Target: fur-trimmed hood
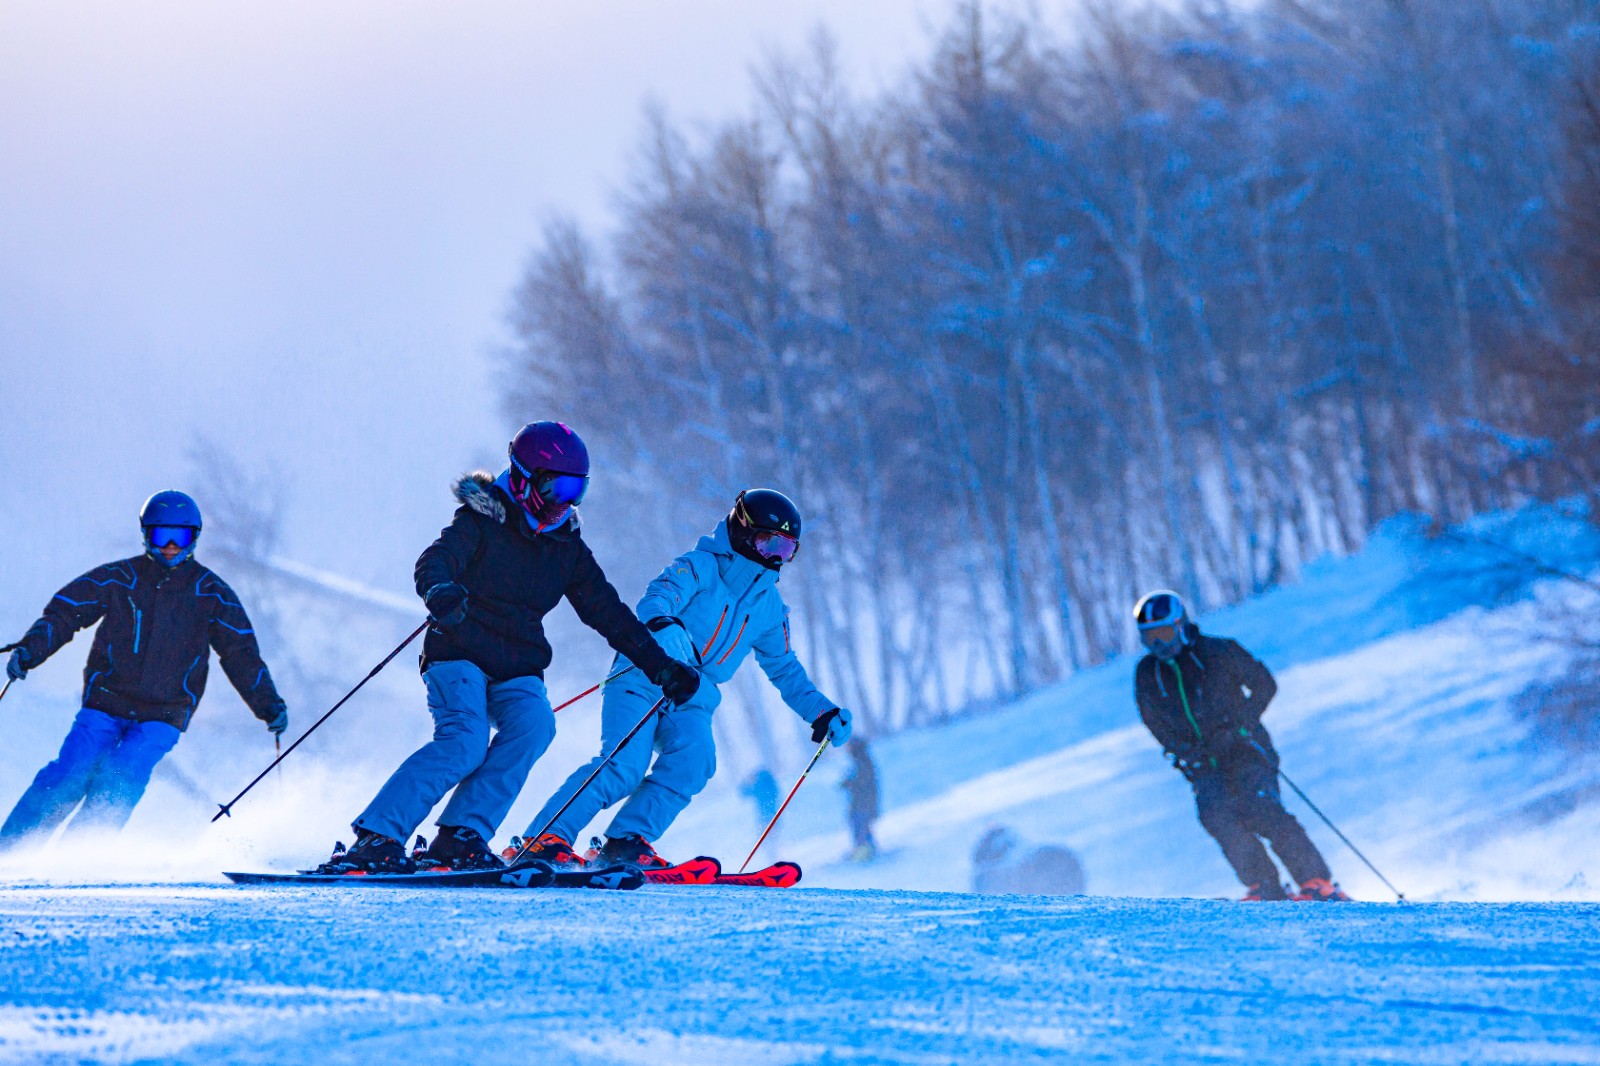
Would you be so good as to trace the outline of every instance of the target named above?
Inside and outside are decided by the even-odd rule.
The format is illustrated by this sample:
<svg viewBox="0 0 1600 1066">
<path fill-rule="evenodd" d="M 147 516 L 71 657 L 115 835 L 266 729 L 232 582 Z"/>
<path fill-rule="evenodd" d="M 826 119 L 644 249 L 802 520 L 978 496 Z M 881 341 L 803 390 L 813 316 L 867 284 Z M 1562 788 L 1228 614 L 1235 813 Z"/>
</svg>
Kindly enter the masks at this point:
<svg viewBox="0 0 1600 1066">
<path fill-rule="evenodd" d="M 505 486 L 506 474 L 497 477 L 484 469 L 463 474 L 455 480 L 452 486 L 453 494 L 460 504 L 501 524 L 506 524 L 508 514 L 515 512 L 528 518 L 527 526 L 530 533 L 537 533 L 533 521 L 520 506 L 511 499 Z M 568 516 L 559 524 L 543 531 L 546 535 L 576 532 L 579 527 L 578 510 L 576 506 L 569 509 Z"/>
</svg>

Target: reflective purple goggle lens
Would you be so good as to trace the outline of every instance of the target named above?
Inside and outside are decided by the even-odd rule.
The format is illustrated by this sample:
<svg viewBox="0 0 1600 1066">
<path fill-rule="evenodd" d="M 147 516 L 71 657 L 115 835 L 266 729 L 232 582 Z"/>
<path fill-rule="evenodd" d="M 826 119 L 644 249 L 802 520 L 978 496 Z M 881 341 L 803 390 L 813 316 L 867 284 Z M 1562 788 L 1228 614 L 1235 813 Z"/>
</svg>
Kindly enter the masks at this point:
<svg viewBox="0 0 1600 1066">
<path fill-rule="evenodd" d="M 159 549 L 174 543 L 181 549 L 186 549 L 194 543 L 197 531 L 191 527 L 181 526 L 153 526 L 148 528 L 147 536 L 152 547 Z"/>
<path fill-rule="evenodd" d="M 585 496 L 589 478 L 575 475 L 549 475 L 539 485 L 539 494 L 546 502 L 575 505 L 580 503 Z"/>
<path fill-rule="evenodd" d="M 795 538 L 779 533 L 767 531 L 756 532 L 752 540 L 757 551 L 766 556 L 788 562 L 794 557 L 798 548 L 798 542 Z"/>
</svg>

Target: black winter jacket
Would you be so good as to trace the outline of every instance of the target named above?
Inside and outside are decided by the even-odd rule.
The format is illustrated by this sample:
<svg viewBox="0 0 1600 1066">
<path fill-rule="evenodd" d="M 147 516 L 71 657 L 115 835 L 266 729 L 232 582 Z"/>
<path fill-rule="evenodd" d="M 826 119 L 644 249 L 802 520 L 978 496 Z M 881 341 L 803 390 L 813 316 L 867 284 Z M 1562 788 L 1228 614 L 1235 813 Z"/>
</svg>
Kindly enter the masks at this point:
<svg viewBox="0 0 1600 1066">
<path fill-rule="evenodd" d="M 1135 670 L 1135 696 L 1142 720 L 1161 745 L 1188 776 L 1196 770 L 1224 766 L 1240 757 L 1262 758 L 1249 743 L 1254 740 L 1275 761 L 1270 739 L 1260 720 L 1278 688 L 1269 670 L 1233 639 L 1197 634 L 1193 643 L 1172 661 L 1164 662 L 1151 653 L 1141 659 Z"/>
<path fill-rule="evenodd" d="M 468 590 L 466 619 L 454 626 L 429 625 L 420 662 L 424 671 L 435 662 L 468 661 L 496 681 L 531 675 L 542 677 L 553 655 L 543 629 L 543 617 L 566 596 L 583 622 L 600 633 L 613 648 L 654 678 L 670 660 L 636 615 L 623 603 L 582 539 L 576 510 L 561 527 L 535 535 L 519 505 L 493 483 L 492 476 L 481 472 L 461 477 L 454 487 L 460 504 L 450 525 L 417 560 L 414 577 L 419 596 L 440 583 L 456 582 Z"/>
<path fill-rule="evenodd" d="M 192 558 L 171 569 L 144 555 L 102 565 L 60 589 L 20 643 L 28 669 L 38 666 L 71 640 L 74 634 L 99 622 L 85 668 L 84 707 L 134 721 L 160 721 L 185 730 L 206 687 L 210 650 L 216 650 L 226 675 L 257 718 L 271 722 L 283 704 L 258 649 L 251 623 L 236 594 L 221 578 Z"/>
</svg>

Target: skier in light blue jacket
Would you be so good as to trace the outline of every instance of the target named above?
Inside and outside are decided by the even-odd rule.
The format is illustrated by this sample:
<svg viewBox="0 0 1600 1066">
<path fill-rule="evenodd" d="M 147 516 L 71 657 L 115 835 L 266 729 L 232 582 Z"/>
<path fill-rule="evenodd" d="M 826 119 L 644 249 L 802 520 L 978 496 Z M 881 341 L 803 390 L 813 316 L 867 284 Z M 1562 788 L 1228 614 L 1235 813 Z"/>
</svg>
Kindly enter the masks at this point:
<svg viewBox="0 0 1600 1066">
<path fill-rule="evenodd" d="M 531 846 L 527 856 L 567 866 L 583 862 L 571 847 L 574 836 L 602 809 L 626 799 L 609 826 L 600 859 L 656 867 L 671 865 L 651 847 L 715 774 L 712 715 L 720 701 L 720 689 L 751 652 L 788 705 L 810 725 L 817 744 L 827 735 L 836 746 L 849 741 L 852 714 L 821 694 L 792 650 L 787 608 L 777 588 L 781 568 L 796 556 L 801 528 L 800 513 L 785 495 L 767 488 L 740 492 L 729 515 L 691 551 L 679 556 L 652 581 L 636 610 L 668 655 L 699 668 L 704 682 L 690 701 L 663 711 L 650 731 L 633 738 Z M 633 669 L 605 687 L 602 711 L 602 755 L 574 772 L 532 821 L 527 835 L 538 834 L 663 694 L 641 672 Z M 619 655 L 611 673 L 629 664 Z"/>
</svg>

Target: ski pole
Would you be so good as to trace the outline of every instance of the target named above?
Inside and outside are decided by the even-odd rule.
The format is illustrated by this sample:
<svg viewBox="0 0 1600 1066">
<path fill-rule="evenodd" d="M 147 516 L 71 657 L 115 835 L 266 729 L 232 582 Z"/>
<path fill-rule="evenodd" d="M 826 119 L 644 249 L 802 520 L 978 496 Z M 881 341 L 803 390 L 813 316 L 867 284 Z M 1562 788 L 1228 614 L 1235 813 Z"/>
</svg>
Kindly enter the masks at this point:
<svg viewBox="0 0 1600 1066">
<path fill-rule="evenodd" d="M 231 808 L 235 805 L 317 729 L 425 630 L 432 619 L 423 622 L 343 697 L 285 750 L 280 753 L 269 766 L 260 773 L 227 804 L 218 804 L 219 812 L 211 818 L 213 823 L 225 815 L 231 817 Z"/>
<path fill-rule="evenodd" d="M 612 674 L 601 682 L 588 689 L 576 696 L 553 708 L 553 713 L 558 712 L 592 694 L 635 668 L 632 664 Z"/>
<path fill-rule="evenodd" d="M 1396 888 L 1310 798 L 1280 769 L 1275 768 L 1277 774 L 1299 797 L 1380 880 L 1390 891 L 1395 893 L 1399 902 L 1403 903 L 1407 902 L 1405 895 Z M 1252 739 L 1247 739 L 1248 743 L 1266 758 L 1270 764 L 1271 760 L 1266 751 Z"/>
<path fill-rule="evenodd" d="M 617 744 L 549 820 L 535 833 L 525 840 L 521 847 L 509 861 L 507 866 L 515 866 L 532 847 L 569 808 L 614 758 L 670 700 L 664 695 Z"/>
<path fill-rule="evenodd" d="M 8 679 L 3 688 L 0 688 L 0 700 L 2 700 L 14 682 L 13 679 Z"/>
<path fill-rule="evenodd" d="M 830 739 L 825 738 L 776 813 L 737 872 L 744 873 L 749 863 L 762 845 L 813 768 L 824 752 L 829 747 Z"/>
</svg>

